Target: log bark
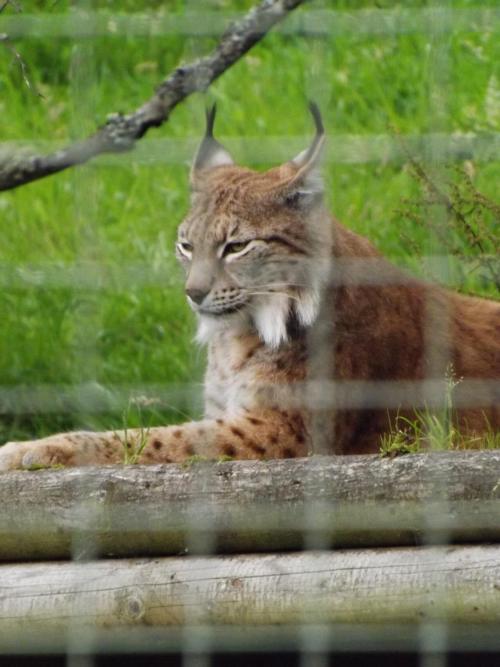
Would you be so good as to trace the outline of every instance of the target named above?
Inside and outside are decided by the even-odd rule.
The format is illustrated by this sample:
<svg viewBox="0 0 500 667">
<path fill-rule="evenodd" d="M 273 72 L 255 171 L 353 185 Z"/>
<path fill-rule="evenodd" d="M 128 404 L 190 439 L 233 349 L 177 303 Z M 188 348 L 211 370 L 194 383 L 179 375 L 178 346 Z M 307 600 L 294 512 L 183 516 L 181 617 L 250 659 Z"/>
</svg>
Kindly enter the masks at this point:
<svg viewBox="0 0 500 667">
<path fill-rule="evenodd" d="M 254 46 L 273 26 L 285 18 L 288 14 L 305 0 L 264 0 L 239 21 L 234 23 L 228 28 L 211 54 L 196 61 L 177 67 L 158 87 L 154 95 L 137 110 L 128 114 L 114 113 L 109 115 L 105 125 L 87 139 L 77 142 L 48 155 L 15 154 L 2 156 L 0 163 L 0 191 L 14 188 L 76 165 L 82 164 L 103 153 L 117 153 L 131 150 L 137 141 L 152 127 L 158 127 L 166 121 L 175 106 L 193 92 L 206 90 L 210 84 Z"/>
<path fill-rule="evenodd" d="M 24 560 L 77 557 L 163 555 L 190 553 L 264 551 L 309 548 L 409 545 L 432 542 L 500 541 L 500 451 L 418 454 L 389 459 L 376 456 L 322 457 L 277 461 L 198 463 L 188 466 L 125 466 L 3 473 L 0 478 L 0 560 Z"/>
<path fill-rule="evenodd" d="M 0 643 L 15 634 L 26 639 L 49 633 L 57 635 L 87 627 L 94 628 L 237 625 L 351 623 L 420 623 L 427 620 L 455 623 L 498 623 L 500 619 L 500 546 L 435 547 L 234 556 L 221 556 L 146 560 L 126 559 L 79 563 L 32 563 L 0 566 Z"/>
</svg>

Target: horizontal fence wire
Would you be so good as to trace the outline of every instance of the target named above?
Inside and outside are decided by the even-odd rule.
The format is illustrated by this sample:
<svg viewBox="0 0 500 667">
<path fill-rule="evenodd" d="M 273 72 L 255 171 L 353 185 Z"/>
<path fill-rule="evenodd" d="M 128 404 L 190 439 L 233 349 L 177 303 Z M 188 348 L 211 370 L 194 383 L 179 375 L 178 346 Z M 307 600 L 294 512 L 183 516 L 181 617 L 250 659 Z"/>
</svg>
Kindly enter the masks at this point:
<svg viewBox="0 0 500 667">
<path fill-rule="evenodd" d="M 128 385 L 101 384 L 96 381 L 71 385 L 65 384 L 46 384 L 23 386 L 0 385 L 0 414 L 69 413 L 80 411 L 87 413 L 103 413 L 116 411 L 131 402 L 155 408 L 178 410 L 190 405 L 190 410 L 201 413 L 203 404 L 202 387 L 201 383 L 136 383 Z M 447 381 L 439 379 L 426 379 L 417 381 L 403 380 L 398 381 L 380 380 L 367 381 L 359 380 L 314 380 L 307 382 L 294 382 L 292 391 L 289 384 L 260 383 L 256 386 L 278 402 L 281 408 L 304 408 L 313 410 L 350 409 L 445 408 L 448 400 L 446 396 Z M 453 391 L 453 405 L 458 408 L 471 407 L 484 407 L 492 401 L 484 397 L 500 393 L 500 381 L 481 379 L 461 379 Z"/>
<path fill-rule="evenodd" d="M 107 36 L 126 37 L 160 37 L 166 35 L 199 36 L 211 36 L 220 35 L 230 22 L 240 19 L 243 14 L 220 11 L 187 11 L 181 14 L 172 13 L 166 10 L 125 14 L 114 13 L 104 10 L 86 11 L 80 8 L 73 8 L 66 14 L 52 13 L 48 15 L 26 14 L 0 16 L 0 31 L 8 34 L 10 38 L 33 37 L 41 38 L 54 37 L 77 39 Z M 289 16 L 286 21 L 274 29 L 283 34 L 299 34 L 312 37 L 367 36 L 389 36 L 424 32 L 429 35 L 447 33 L 453 31 L 478 32 L 489 31 L 496 22 L 500 21 L 500 9 L 496 7 L 453 8 L 449 7 L 421 7 L 423 8 L 361 9 L 354 11 L 316 10 L 312 9 Z"/>
<path fill-rule="evenodd" d="M 399 623 L 378 626 L 371 623 L 313 624 L 307 626 L 307 635 L 313 654 L 319 645 L 326 651 L 344 654 L 357 653 L 392 653 L 395 660 L 402 653 L 418 653 L 421 645 L 422 626 Z M 189 631 L 193 643 L 207 653 L 236 654 L 246 652 L 254 654 L 299 652 L 303 644 L 303 625 L 289 624 L 285 626 L 271 625 L 258 627 L 218 626 L 190 626 Z M 91 654 L 137 655 L 141 657 L 156 653 L 175 654 L 186 652 L 186 637 L 176 628 L 135 627 L 110 631 L 102 628 L 91 629 L 80 627 L 76 646 L 81 654 Z M 451 651 L 468 654 L 477 654 L 479 646 L 484 654 L 500 652 L 500 636 L 496 625 L 480 625 L 464 624 L 451 627 L 441 621 L 434 621 L 432 626 L 445 629 L 447 637 L 447 645 Z M 42 655 L 65 654 L 68 645 L 67 636 L 59 632 L 46 632 L 27 637 L 26 629 L 13 631 L 1 641 L 5 652 L 14 656 L 38 654 Z M 470 661 L 477 659 L 477 655 L 470 655 Z"/>
<path fill-rule="evenodd" d="M 500 153 L 500 132 L 485 131 L 481 133 L 434 133 L 396 136 L 390 134 L 368 135 L 334 134 L 327 135 L 324 158 L 325 164 L 401 164 L 407 162 L 410 154 L 414 160 L 427 157 L 431 150 L 438 151 L 444 162 L 470 160 L 488 162 L 497 160 Z M 133 151 L 120 155 L 107 154 L 100 156 L 91 162 L 90 166 L 110 166 L 170 164 L 189 165 L 199 142 L 199 137 L 183 139 L 160 138 L 142 139 Z M 306 136 L 268 137 L 264 138 L 248 137 L 237 138 L 222 136 L 218 138 L 228 150 L 247 164 L 273 164 L 288 160 L 307 146 L 311 138 Z M 32 141 L 28 140 L 4 141 L 0 146 L 0 161 L 17 151 L 49 153 L 61 148 L 62 144 L 48 141 Z"/>
<path fill-rule="evenodd" d="M 91 261 L 79 261 L 72 263 L 50 263 L 21 265 L 0 263 L 0 288 L 16 290 L 49 289 L 71 289 L 77 291 L 95 291 L 118 292 L 133 289 L 154 288 L 183 290 L 185 279 L 174 259 L 173 250 L 165 266 L 152 267 L 150 263 L 129 263 L 125 266 Z M 337 258 L 332 271 L 351 272 L 340 280 L 332 278 L 329 284 L 339 286 L 351 286 L 412 285 L 417 279 L 418 274 L 423 274 L 440 284 L 450 287 L 460 287 L 472 274 L 477 280 L 487 282 L 491 279 L 492 272 L 500 272 L 500 257 L 488 254 L 477 254 L 473 256 L 442 256 L 409 255 L 394 258 L 395 262 L 408 269 L 407 273 L 399 272 L 395 275 L 394 267 L 384 259 L 370 258 Z"/>
</svg>

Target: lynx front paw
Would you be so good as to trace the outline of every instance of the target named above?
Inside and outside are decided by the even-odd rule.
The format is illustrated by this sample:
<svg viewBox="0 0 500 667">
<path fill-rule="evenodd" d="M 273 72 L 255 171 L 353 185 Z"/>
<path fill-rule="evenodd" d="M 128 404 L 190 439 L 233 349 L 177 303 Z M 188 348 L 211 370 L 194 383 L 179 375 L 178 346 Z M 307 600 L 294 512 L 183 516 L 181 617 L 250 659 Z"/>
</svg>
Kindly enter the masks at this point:
<svg viewBox="0 0 500 667">
<path fill-rule="evenodd" d="M 21 443 L 12 442 L 0 447 L 0 472 L 22 468 L 22 459 L 26 451 Z"/>
<path fill-rule="evenodd" d="M 72 443 L 61 441 L 52 442 L 48 441 L 18 442 L 20 443 L 12 442 L 0 447 L 0 472 L 19 469 L 29 470 L 59 466 L 75 465 L 75 450 Z"/>
</svg>

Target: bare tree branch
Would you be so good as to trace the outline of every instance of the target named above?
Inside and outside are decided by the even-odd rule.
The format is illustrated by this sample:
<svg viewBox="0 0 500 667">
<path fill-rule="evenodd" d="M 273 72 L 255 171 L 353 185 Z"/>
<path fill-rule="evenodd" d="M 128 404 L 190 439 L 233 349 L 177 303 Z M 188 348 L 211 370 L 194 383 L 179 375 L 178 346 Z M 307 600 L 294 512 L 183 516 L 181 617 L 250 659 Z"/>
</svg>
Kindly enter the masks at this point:
<svg viewBox="0 0 500 667">
<path fill-rule="evenodd" d="M 132 114 L 113 113 L 109 115 L 105 125 L 87 139 L 74 143 L 49 155 L 24 155 L 16 154 L 5 157 L 0 165 L 0 190 L 8 190 L 85 162 L 100 154 L 128 151 L 132 149 L 137 141 L 152 127 L 157 127 L 163 124 L 177 104 L 194 92 L 204 90 L 226 70 L 237 61 L 272 28 L 305 0 L 264 0 L 240 20 L 229 27 L 212 53 L 196 61 L 178 67 L 161 83 L 152 97 Z"/>
</svg>

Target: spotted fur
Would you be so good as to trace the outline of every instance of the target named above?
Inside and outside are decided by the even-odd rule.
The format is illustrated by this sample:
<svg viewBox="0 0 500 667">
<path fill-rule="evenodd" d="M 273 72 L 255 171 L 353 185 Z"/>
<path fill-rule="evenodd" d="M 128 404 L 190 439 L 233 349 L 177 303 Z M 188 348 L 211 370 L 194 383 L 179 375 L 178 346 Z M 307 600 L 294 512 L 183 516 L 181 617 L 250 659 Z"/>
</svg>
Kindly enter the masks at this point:
<svg viewBox="0 0 500 667">
<path fill-rule="evenodd" d="M 198 340 L 208 345 L 208 362 L 205 383 L 205 419 L 176 426 L 151 428 L 140 461 L 144 463 L 179 462 L 195 455 L 216 459 L 222 456 L 244 459 L 304 456 L 311 452 L 354 453 L 377 451 L 381 435 L 387 431 L 399 411 L 393 400 L 388 409 L 379 400 L 387 388 L 412 388 L 411 400 L 421 407 L 427 397 L 424 379 L 442 380 L 451 361 L 456 377 L 476 383 L 462 394 L 462 406 L 453 416 L 462 429 L 476 432 L 500 427 L 500 414 L 494 381 L 500 376 L 500 304 L 489 300 L 466 297 L 414 280 L 383 259 L 368 240 L 349 231 L 329 215 L 322 201 L 318 162 L 324 135 L 318 111 L 313 108 L 318 133 L 310 148 L 289 162 L 262 174 L 233 164 L 230 154 L 212 137 L 213 117 L 209 115 L 208 130 L 191 171 L 192 207 L 179 229 L 176 254 L 186 270 L 186 295 L 198 321 Z M 134 446 L 143 434 L 132 430 L 123 432 L 61 434 L 33 442 L 11 443 L 0 449 L 0 470 L 51 464 L 76 465 L 117 463 L 122 460 L 124 439 Z M 405 404 L 400 414 L 412 415 L 412 405 Z"/>
</svg>

